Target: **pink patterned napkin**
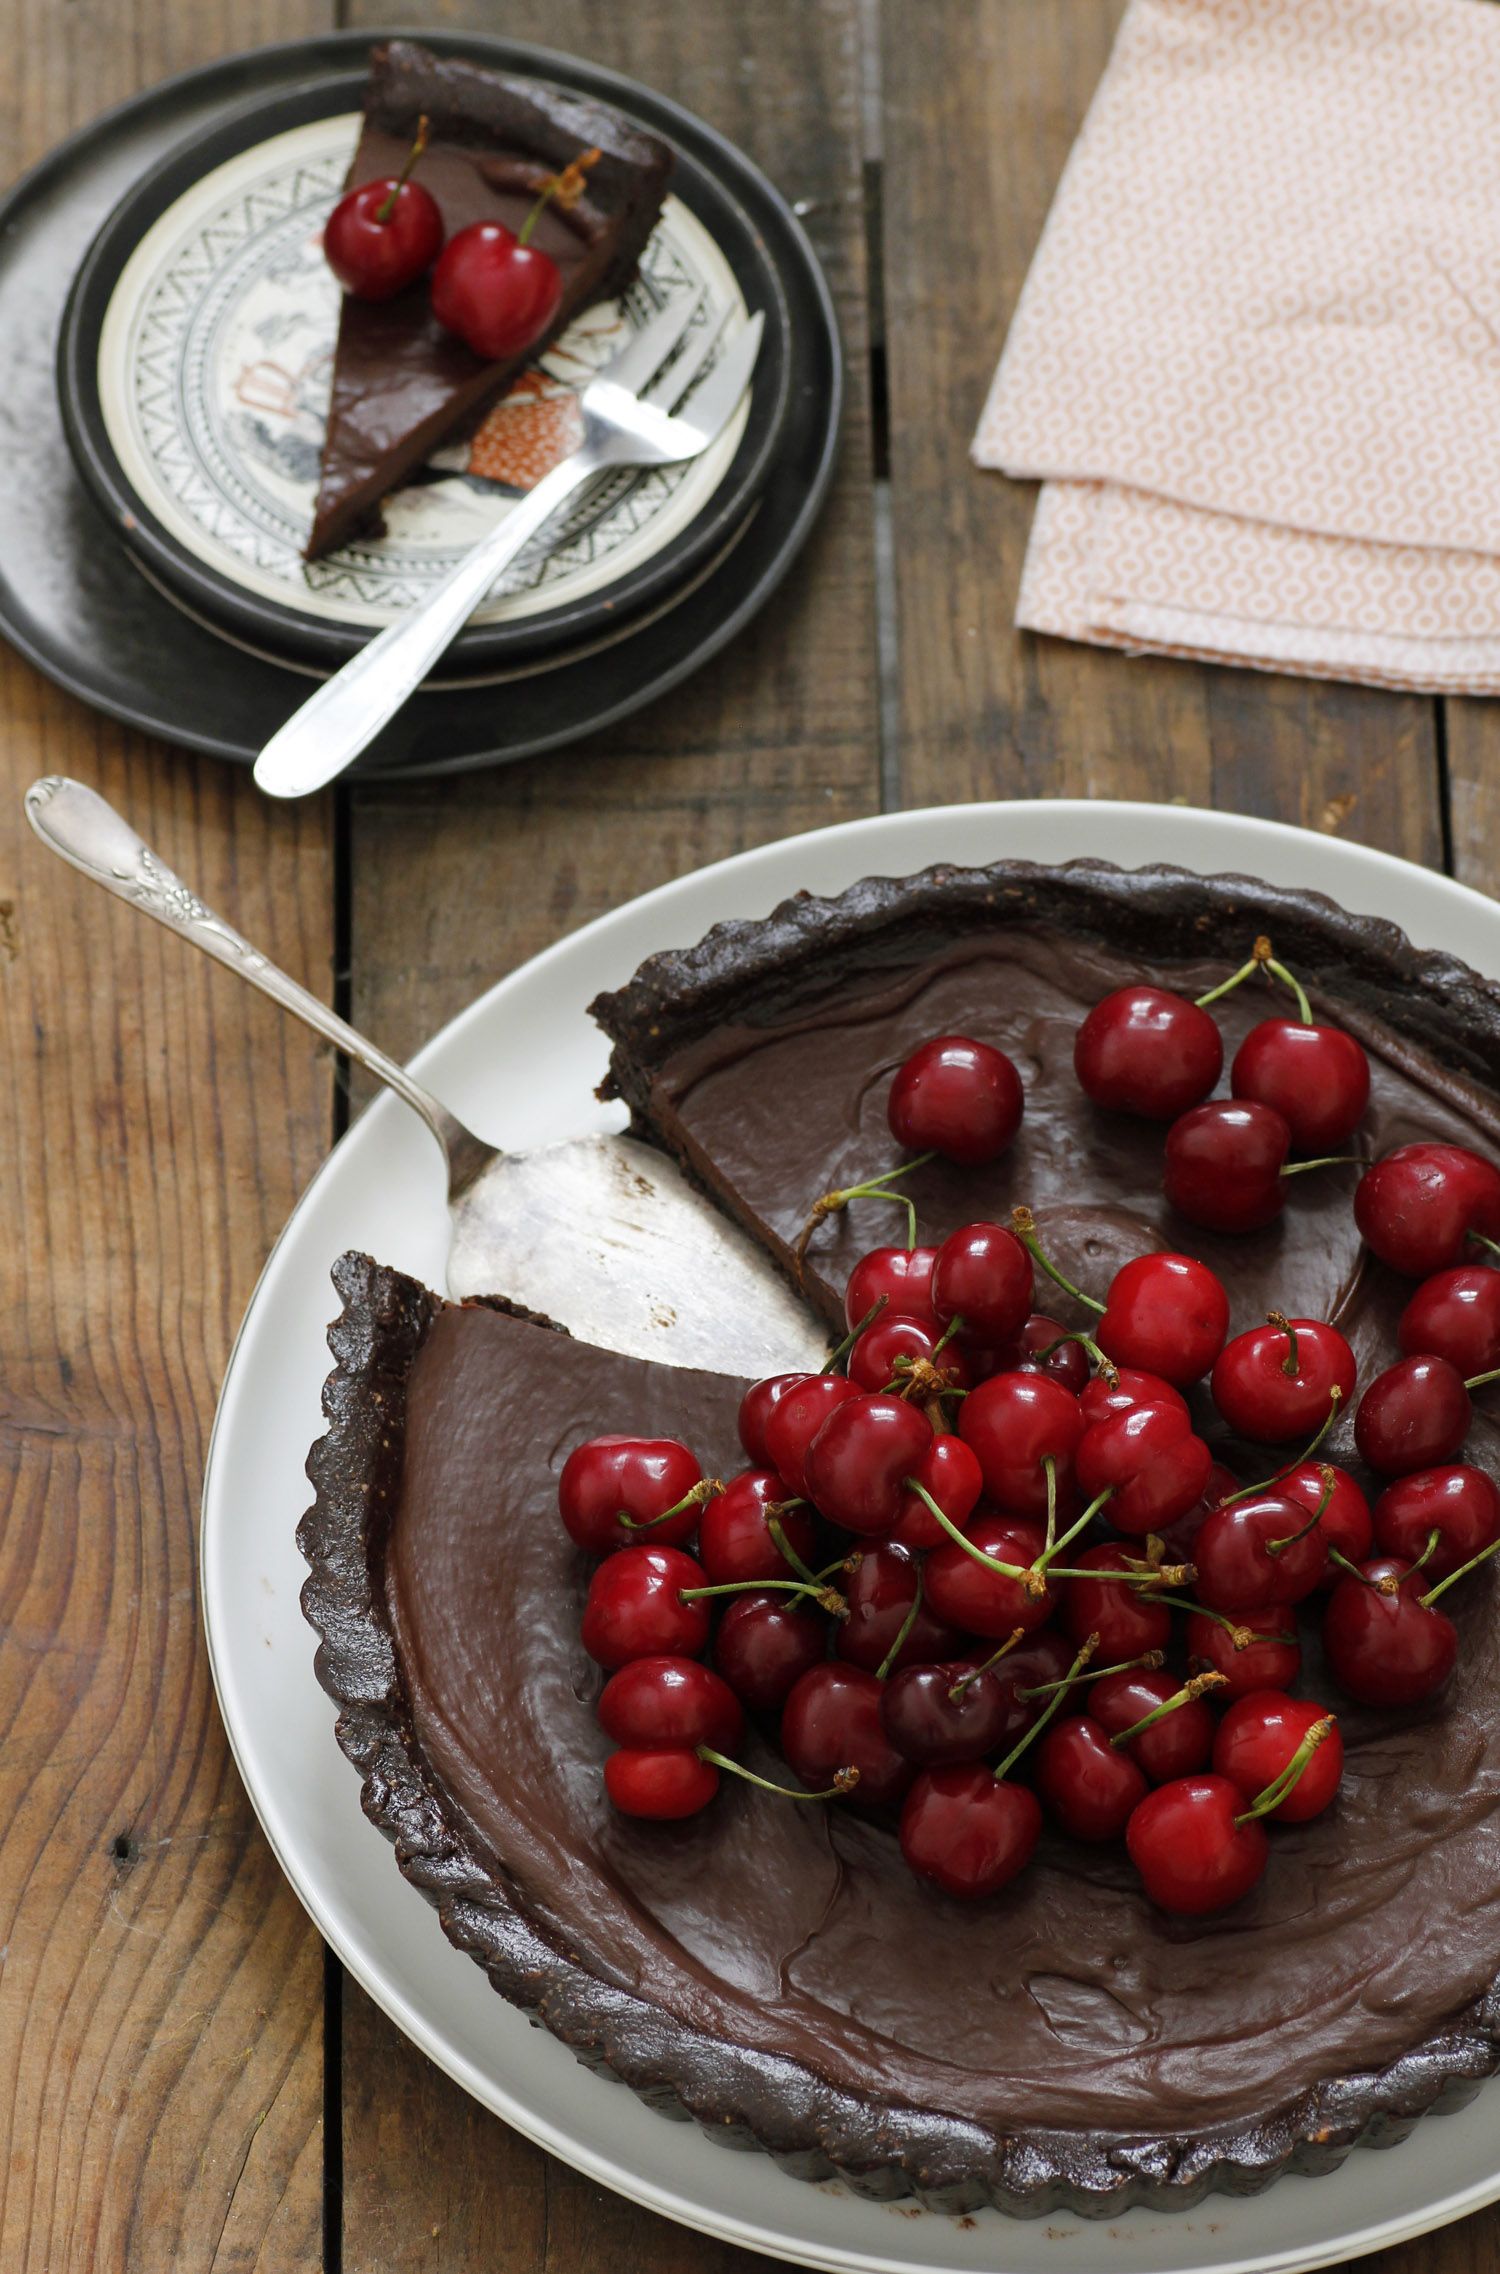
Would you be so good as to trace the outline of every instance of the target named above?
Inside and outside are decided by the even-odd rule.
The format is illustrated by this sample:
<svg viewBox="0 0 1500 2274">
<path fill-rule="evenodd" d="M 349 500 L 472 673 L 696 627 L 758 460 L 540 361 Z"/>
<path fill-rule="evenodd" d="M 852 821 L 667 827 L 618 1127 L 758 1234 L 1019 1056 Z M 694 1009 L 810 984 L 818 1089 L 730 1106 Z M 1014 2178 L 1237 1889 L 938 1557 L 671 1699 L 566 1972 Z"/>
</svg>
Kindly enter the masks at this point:
<svg viewBox="0 0 1500 2274">
<path fill-rule="evenodd" d="M 1500 11 L 1483 0 L 1133 0 L 1038 246 L 973 448 L 979 464 L 1044 479 L 1016 614 L 1022 626 L 1100 642 L 1438 692 L 1500 692 Z"/>
</svg>

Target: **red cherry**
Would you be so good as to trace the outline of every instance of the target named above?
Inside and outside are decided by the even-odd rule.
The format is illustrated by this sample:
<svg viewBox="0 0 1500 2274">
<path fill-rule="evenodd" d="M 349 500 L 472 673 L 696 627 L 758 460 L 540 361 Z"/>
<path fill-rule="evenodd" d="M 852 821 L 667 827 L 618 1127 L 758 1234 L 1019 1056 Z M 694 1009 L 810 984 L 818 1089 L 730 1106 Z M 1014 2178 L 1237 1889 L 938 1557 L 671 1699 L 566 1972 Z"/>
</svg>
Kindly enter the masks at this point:
<svg viewBox="0 0 1500 2274">
<path fill-rule="evenodd" d="M 837 1656 L 872 1673 L 880 1669 L 893 1651 L 917 1599 L 921 1568 L 916 1557 L 899 1547 L 888 1544 L 863 1550 L 841 1583 L 849 1615 L 836 1626 Z M 964 1635 L 935 1616 L 928 1602 L 919 1603 L 907 1634 L 891 1663 L 896 1669 L 953 1657 L 963 1645 Z"/>
<path fill-rule="evenodd" d="M 952 1897 L 968 1900 L 996 1893 L 1021 1871 L 1034 1853 L 1042 1823 L 1041 1807 L 1030 1789 L 996 1777 L 984 1764 L 954 1764 L 924 1770 L 913 1785 L 902 1811 L 899 1836 L 903 1855 L 914 1874 L 930 1880 Z"/>
<path fill-rule="evenodd" d="M 1433 1584 L 1424 1573 L 1413 1570 L 1402 1560 L 1378 1557 L 1359 1566 L 1359 1576 L 1345 1575 L 1330 1594 L 1323 1630 L 1324 1649 L 1329 1666 L 1342 1687 L 1362 1705 L 1404 1708 L 1423 1702 L 1445 1686 L 1457 1661 L 1458 1633 L 1446 1614 L 1421 1600 L 1422 1591 Z"/>
<path fill-rule="evenodd" d="M 775 1408 L 790 1392 L 813 1378 L 807 1374 L 794 1372 L 771 1377 L 751 1385 L 742 1397 L 738 1417 L 738 1431 L 741 1443 L 751 1463 L 758 1468 L 773 1467 L 766 1439 L 766 1431 Z"/>
<path fill-rule="evenodd" d="M 734 1753 L 743 1738 L 744 1718 L 738 1699 L 721 1677 L 699 1661 L 681 1656 L 653 1656 L 628 1662 L 610 1677 L 600 1696 L 597 1710 L 601 1727 L 616 1745 L 649 1751 L 703 1745 L 722 1753 Z"/>
<path fill-rule="evenodd" d="M 1223 1047 L 1219 1028 L 1207 1011 L 1183 996 L 1150 985 L 1123 986 L 1094 1006 L 1078 1029 L 1074 1052 L 1075 1072 L 1086 1095 L 1098 1106 L 1168 1122 L 1209 1095 L 1222 1071 Z"/>
<path fill-rule="evenodd" d="M 1370 1067 L 1364 1048 L 1350 1035 L 1339 1028 L 1274 1017 L 1253 1027 L 1239 1046 L 1232 1065 L 1231 1088 L 1235 1098 L 1254 1101 L 1279 1112 L 1289 1127 L 1294 1148 L 1316 1156 L 1332 1152 L 1347 1142 L 1363 1116 L 1370 1095 Z"/>
<path fill-rule="evenodd" d="M 1079 1714 L 1056 1721 L 1039 1743 L 1034 1774 L 1040 1797 L 1067 1834 L 1090 1843 L 1109 1841 L 1121 1836 L 1133 1811 L 1147 1790 L 1147 1781 L 1140 1768 L 1122 1751 L 1111 1747 L 1107 1731 L 1091 1715 Z"/>
<path fill-rule="evenodd" d="M 1244 1232 L 1264 1227 L 1282 1212 L 1287 1195 L 1287 1182 L 1282 1173 L 1291 1147 L 1291 1132 L 1284 1118 L 1272 1108 L 1250 1101 L 1215 1101 L 1197 1107 L 1180 1117 L 1168 1132 L 1165 1145 L 1163 1189 L 1170 1204 L 1195 1224 L 1224 1232 Z"/>
<path fill-rule="evenodd" d="M 984 1485 L 978 1460 L 971 1448 L 955 1435 L 944 1433 L 935 1435 L 912 1475 L 953 1524 L 962 1528 L 977 1505 Z M 912 1550 L 939 1546 L 948 1535 L 915 1491 L 907 1489 L 903 1495 L 898 1523 L 889 1536 L 892 1542 Z"/>
<path fill-rule="evenodd" d="M 1233 1627 L 1253 1638 L 1240 1648 L 1232 1630 L 1203 1611 L 1193 1613 L 1187 1620 L 1186 1642 L 1190 1660 L 1222 1674 L 1227 1685 L 1221 1696 L 1231 1698 L 1264 1688 L 1285 1689 L 1296 1677 L 1301 1665 L 1301 1648 L 1292 1611 L 1283 1605 L 1270 1605 L 1235 1613 Z"/>
<path fill-rule="evenodd" d="M 868 1251 L 854 1266 L 846 1286 L 845 1309 L 849 1330 L 856 1329 L 882 1299 L 887 1313 L 905 1317 L 936 1318 L 931 1303 L 931 1277 L 937 1252 L 936 1248 L 884 1246 Z"/>
<path fill-rule="evenodd" d="M 893 1385 L 900 1389 L 912 1365 L 920 1360 L 935 1366 L 954 1388 L 967 1388 L 973 1378 L 963 1350 L 951 1339 L 938 1352 L 938 1345 L 945 1331 L 935 1320 L 925 1320 L 883 1313 L 854 1343 L 848 1355 L 848 1377 L 866 1392 L 881 1392 Z"/>
<path fill-rule="evenodd" d="M 326 259 L 342 286 L 356 298 L 383 302 L 402 291 L 423 274 L 437 256 L 443 242 L 443 221 L 435 200 L 422 184 L 387 176 L 349 190 L 335 206 L 324 229 L 323 248 Z"/>
<path fill-rule="evenodd" d="M 782 1594 L 747 1593 L 728 1600 L 714 1640 L 713 1661 L 726 1683 L 749 1711 L 767 1713 L 779 1710 L 801 1676 L 826 1658 L 826 1623 Z"/>
<path fill-rule="evenodd" d="M 1430 1585 L 1448 1576 L 1500 1538 L 1500 1490 L 1486 1473 L 1470 1465 L 1432 1467 L 1406 1475 L 1387 1487 L 1374 1505 L 1373 1531 L 1382 1555 L 1415 1565 L 1420 1557 Z M 1439 1535 L 1436 1546 L 1426 1554 L 1433 1532 Z"/>
<path fill-rule="evenodd" d="M 1128 1754 L 1152 1784 L 1162 1784 L 1207 1766 L 1214 1741 L 1215 1719 L 1201 1697 L 1190 1697 L 1115 1749 Z M 1173 1699 L 1183 1686 L 1169 1673 L 1142 1669 L 1133 1669 L 1101 1678 L 1089 1687 L 1089 1712 L 1113 1740 Z"/>
<path fill-rule="evenodd" d="M 851 1665 L 828 1662 L 803 1674 L 786 1700 L 780 1731 L 783 1752 L 796 1774 L 813 1790 L 829 1786 L 840 1768 L 850 1766 L 859 1769 L 859 1782 L 850 1795 L 850 1803 L 869 1808 L 900 1799 L 907 1789 L 914 1771 L 887 1738 L 881 1718 L 882 1684 L 872 1674 Z"/>
<path fill-rule="evenodd" d="M 1195 1537 L 1193 1557 L 1197 1570 L 1195 1591 L 1205 1606 L 1233 1615 L 1272 1604 L 1293 1604 L 1315 1590 L 1327 1569 L 1328 1547 L 1320 1526 L 1299 1504 L 1275 1491 L 1269 1491 L 1222 1506 L 1208 1515 Z"/>
<path fill-rule="evenodd" d="M 1198 1917 L 1226 1909 L 1250 1893 L 1265 1869 L 1270 1844 L 1259 1821 L 1236 1822 L 1246 1806 L 1238 1787 L 1222 1776 L 1201 1773 L 1155 1788 L 1141 1801 L 1126 1828 L 1126 1847 L 1151 1900 L 1167 1911 Z"/>
<path fill-rule="evenodd" d="M 1398 1361 L 1373 1380 L 1361 1398 L 1355 1417 L 1355 1440 L 1361 1456 L 1378 1474 L 1395 1477 L 1450 1461 L 1464 1443 L 1473 1411 L 1465 1381 L 1444 1358 L 1420 1353 Z"/>
<path fill-rule="evenodd" d="M 808 1494 L 827 1519 L 847 1530 L 873 1537 L 889 1532 L 900 1518 L 908 1479 L 929 1450 L 934 1432 L 922 1410 L 895 1395 L 858 1395 L 836 1405 L 805 1453 L 804 1472 Z"/>
<path fill-rule="evenodd" d="M 682 1591 L 705 1586 L 707 1577 L 696 1560 L 676 1548 L 638 1545 L 618 1551 L 596 1569 L 589 1588 L 579 1630 L 584 1647 L 600 1666 L 613 1670 L 635 1659 L 661 1655 L 695 1657 L 702 1651 L 709 1633 L 709 1607 L 705 1600 L 682 1601 Z"/>
<path fill-rule="evenodd" d="M 519 355 L 546 332 L 555 319 L 562 297 L 562 278 L 555 262 L 538 246 L 521 244 L 513 232 L 497 221 L 479 221 L 455 232 L 443 249 L 432 275 L 431 304 L 435 318 L 485 360 L 497 361 Z"/>
<path fill-rule="evenodd" d="M 1011 1372 L 990 1377 L 967 1395 L 960 1412 L 959 1432 L 978 1458 L 987 1494 L 1004 1510 L 1023 1515 L 1045 1515 L 1048 1495 L 1045 1459 L 1053 1460 L 1058 1497 L 1065 1497 L 1073 1478 L 1074 1455 L 1085 1424 L 1077 1399 L 1049 1377 Z"/>
<path fill-rule="evenodd" d="M 884 1685 L 881 1710 L 887 1736 L 904 1758 L 919 1766 L 980 1760 L 1004 1742 L 1009 1718 L 1006 1692 L 996 1670 L 979 1672 L 958 1661 L 944 1664 L 912 1664 L 893 1674 Z"/>
<path fill-rule="evenodd" d="M 1115 1368 L 1114 1378 L 1102 1373 L 1092 1377 L 1080 1395 L 1080 1403 L 1086 1424 L 1092 1427 L 1112 1414 L 1124 1413 L 1144 1404 L 1163 1404 L 1176 1408 L 1186 1420 L 1190 1410 L 1178 1389 L 1160 1376 L 1127 1366 Z"/>
<path fill-rule="evenodd" d="M 1232 1782 L 1246 1802 L 1254 1800 L 1281 1777 L 1316 1724 L 1328 1717 L 1325 1708 L 1314 1700 L 1294 1699 L 1274 1690 L 1260 1690 L 1235 1700 L 1223 1718 L 1213 1743 L 1214 1772 Z M 1333 1800 L 1341 1779 L 1344 1751 L 1336 1721 L 1306 1763 L 1287 1797 L 1267 1814 L 1285 1822 L 1305 1822 L 1323 1811 Z"/>
<path fill-rule="evenodd" d="M 979 1343 L 1005 1344 L 1019 1333 L 1031 1311 L 1033 1296 L 1032 1260 L 1010 1229 L 984 1221 L 960 1227 L 938 1249 L 931 1280 L 931 1300 L 938 1317 L 946 1323 L 961 1317 L 963 1333 Z"/>
<path fill-rule="evenodd" d="M 1365 1171 L 1355 1192 L 1354 1213 L 1359 1232 L 1377 1256 L 1397 1270 L 1419 1279 L 1473 1259 L 1470 1233 L 1500 1240 L 1500 1171 L 1464 1147 L 1420 1141 L 1396 1149 Z"/>
<path fill-rule="evenodd" d="M 899 1144 L 915 1152 L 936 1152 L 963 1166 L 981 1166 L 997 1158 L 1015 1138 L 1025 1107 L 1021 1080 L 1011 1060 L 993 1046 L 958 1036 L 939 1036 L 924 1043 L 905 1061 L 893 1080 L 888 1108 L 891 1131 Z"/>
<path fill-rule="evenodd" d="M 1083 1432 L 1076 1454 L 1076 1476 L 1079 1489 L 1091 1501 L 1109 1489 L 1106 1513 L 1111 1524 L 1128 1535 L 1142 1537 L 1183 1515 L 1197 1503 L 1214 1462 L 1208 1446 L 1192 1430 L 1191 1420 L 1178 1399 L 1175 1404 L 1143 1404 L 1110 1414 Z"/>
<path fill-rule="evenodd" d="M 1100 1636 L 1095 1658 L 1106 1664 L 1164 1648 L 1171 1635 L 1170 1609 L 1145 1591 L 1119 1579 L 1099 1578 L 1065 1580 L 1061 1584 L 1061 1615 L 1064 1632 L 1079 1646 L 1093 1632 Z M 1135 1570 L 1141 1560 L 1126 1543 L 1109 1543 L 1088 1549 L 1075 1557 L 1072 1569 L 1101 1573 Z"/>
<path fill-rule="evenodd" d="M 1319 1526 L 1330 1560 L 1321 1584 L 1331 1585 L 1337 1577 L 1337 1567 L 1331 1560 L 1335 1549 L 1350 1561 L 1359 1562 L 1370 1552 L 1373 1535 L 1371 1512 L 1365 1494 L 1348 1472 L 1334 1465 L 1307 1460 L 1277 1478 L 1275 1489 L 1310 1515 L 1323 1506 Z"/>
<path fill-rule="evenodd" d="M 805 1460 L 812 1443 L 836 1408 L 860 1395 L 856 1385 L 843 1376 L 829 1373 L 803 1377 L 776 1402 L 763 1428 L 766 1462 L 779 1473 L 792 1497 L 812 1498 L 805 1474 Z"/>
<path fill-rule="evenodd" d="M 1500 1270 L 1468 1264 L 1438 1273 L 1419 1286 L 1403 1311 L 1398 1327 L 1398 1345 L 1405 1355 L 1430 1353 L 1443 1357 L 1465 1378 L 1490 1371 L 1500 1364 Z"/>
<path fill-rule="evenodd" d="M 1019 1626 L 1028 1631 L 1045 1623 L 1053 1609 L 1049 1591 L 1031 1595 L 1022 1579 L 1012 1579 L 992 1570 L 948 1539 L 928 1554 L 924 1568 L 925 1600 L 936 1615 L 960 1631 L 1001 1640 Z M 1039 1527 L 1018 1518 L 980 1512 L 962 1528 L 966 1539 L 984 1554 L 1026 1571 L 1043 1551 L 1044 1537 Z"/>
<path fill-rule="evenodd" d="M 1075 1395 L 1083 1393 L 1091 1381 L 1088 1356 L 1082 1344 L 1075 1339 L 1065 1339 L 1066 1331 L 1060 1323 L 1044 1314 L 1034 1313 L 1025 1321 L 1013 1357 L 1007 1366 L 997 1366 L 990 1371 L 1013 1370 L 1044 1373 Z"/>
<path fill-rule="evenodd" d="M 681 1747 L 655 1750 L 621 1750 L 609 1756 L 604 1765 L 605 1787 L 612 1804 L 623 1814 L 659 1821 L 681 1820 L 698 1813 L 715 1797 L 719 1783 L 719 1770 L 690 1749 Z"/>
<path fill-rule="evenodd" d="M 1334 1388 L 1346 1408 L 1356 1385 L 1355 1359 L 1346 1339 L 1330 1324 L 1301 1318 L 1285 1321 L 1279 1314 L 1227 1342 L 1214 1365 L 1211 1381 L 1213 1399 L 1225 1421 L 1240 1436 L 1259 1443 L 1277 1443 L 1306 1438 L 1327 1417 Z"/>
<path fill-rule="evenodd" d="M 699 1526 L 698 1556 L 711 1584 L 721 1584 L 791 1577 L 788 1560 L 768 1528 L 773 1514 L 792 1552 L 807 1562 L 815 1550 L 815 1525 L 809 1508 L 786 1506 L 786 1490 L 779 1476 L 772 1470 L 748 1469 L 730 1479 L 721 1493 L 702 1510 Z"/>
<path fill-rule="evenodd" d="M 1206 1374 L 1224 1343 L 1229 1321 L 1229 1300 L 1221 1282 L 1207 1266 L 1183 1255 L 1161 1251 L 1132 1260 L 1115 1273 L 1095 1339 L 1114 1364 L 1155 1374 L 1182 1390 Z"/>
<path fill-rule="evenodd" d="M 559 1477 L 559 1506 L 564 1526 L 575 1541 L 589 1553 L 601 1556 L 642 1541 L 642 1527 L 649 1526 L 650 1545 L 673 1545 L 689 1538 L 700 1521 L 700 1502 L 678 1507 L 701 1481 L 701 1467 L 687 1447 L 674 1440 L 602 1435 L 573 1448 Z"/>
</svg>

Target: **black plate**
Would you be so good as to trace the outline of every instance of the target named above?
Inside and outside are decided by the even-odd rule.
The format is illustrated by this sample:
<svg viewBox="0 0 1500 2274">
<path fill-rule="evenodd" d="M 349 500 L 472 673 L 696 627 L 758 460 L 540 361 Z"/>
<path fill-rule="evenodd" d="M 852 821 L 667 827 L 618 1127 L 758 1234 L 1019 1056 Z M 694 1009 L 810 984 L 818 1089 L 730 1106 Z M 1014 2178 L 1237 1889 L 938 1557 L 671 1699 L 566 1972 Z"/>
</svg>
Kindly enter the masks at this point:
<svg viewBox="0 0 1500 2274">
<path fill-rule="evenodd" d="M 741 153 L 693 116 L 626 78 L 527 45 L 478 34 L 423 36 L 435 50 L 464 54 L 496 68 L 602 99 L 672 141 L 678 157 L 671 188 L 714 238 L 734 273 L 748 307 L 767 319 L 746 428 L 731 464 L 709 502 L 687 527 L 633 571 L 574 601 L 511 622 L 469 627 L 455 643 L 449 669 L 492 668 L 579 642 L 654 601 L 718 550 L 763 488 L 781 442 L 790 402 L 794 352 L 791 311 L 780 268 L 813 258 L 778 193 Z M 193 184 L 224 162 L 286 130 L 361 108 L 369 38 L 346 35 L 336 68 L 314 68 L 312 57 L 331 43 L 319 42 L 301 50 L 307 66 L 292 87 L 276 86 L 185 137 L 118 201 L 83 259 L 65 308 L 58 352 L 58 382 L 66 431 L 79 471 L 111 522 L 159 580 L 194 609 L 259 647 L 336 667 L 369 641 L 369 627 L 339 624 L 244 589 L 231 576 L 201 560 L 164 527 L 132 487 L 110 442 L 99 393 L 97 364 L 100 330 L 121 271 L 150 227 Z"/>
<path fill-rule="evenodd" d="M 0 518 L 0 629 L 34 665 L 72 693 L 143 731 L 247 763 L 307 695 L 308 676 L 247 652 L 186 616 L 137 572 L 78 478 L 65 441 L 54 379 L 55 338 L 70 277 L 104 219 L 159 156 L 163 142 L 203 130 L 231 106 L 343 67 L 369 47 L 367 34 L 338 34 L 234 57 L 178 77 L 116 109 L 50 153 L 0 204 L 0 335 L 9 340 L 7 418 L 0 426 L 7 510 Z M 559 747 L 633 712 L 681 681 L 725 645 L 768 599 L 807 537 L 832 473 L 843 386 L 839 338 L 827 285 L 798 225 L 788 214 L 781 233 L 787 257 L 777 261 L 792 316 L 793 370 L 788 416 L 768 482 L 743 534 L 694 592 L 582 666 L 556 668 L 504 684 L 437 690 L 416 698 L 359 761 L 359 772 L 407 775 L 457 771 Z M 552 71 L 561 60 L 532 50 L 537 69 Z"/>
</svg>

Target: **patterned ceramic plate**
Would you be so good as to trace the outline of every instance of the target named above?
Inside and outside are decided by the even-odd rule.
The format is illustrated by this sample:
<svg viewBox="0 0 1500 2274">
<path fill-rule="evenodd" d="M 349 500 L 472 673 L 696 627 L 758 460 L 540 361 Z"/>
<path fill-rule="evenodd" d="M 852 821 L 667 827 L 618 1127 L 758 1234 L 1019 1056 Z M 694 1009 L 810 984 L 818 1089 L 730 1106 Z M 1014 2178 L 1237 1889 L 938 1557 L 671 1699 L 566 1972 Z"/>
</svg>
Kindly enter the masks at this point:
<svg viewBox="0 0 1500 2274">
<path fill-rule="evenodd" d="M 59 359 L 64 412 L 78 465 L 131 546 L 170 592 L 229 631 L 312 661 L 336 662 L 410 606 L 574 443 L 578 394 L 590 373 L 664 305 L 692 302 L 695 326 L 714 326 L 727 344 L 752 305 L 766 310 L 769 330 L 751 397 L 716 445 L 685 467 L 613 474 L 588 490 L 520 561 L 454 652 L 459 669 L 481 669 L 585 638 L 648 606 L 721 547 L 764 483 L 784 416 L 788 364 L 784 303 L 753 226 L 727 188 L 686 158 L 634 282 L 622 299 L 588 310 L 468 437 L 444 446 L 386 505 L 387 530 L 310 565 L 300 558 L 315 493 L 339 291 L 320 253 L 321 226 L 339 192 L 359 126 L 344 79 L 246 110 L 168 158 L 112 216 L 79 272 L 65 318 Z M 317 112 L 288 124 L 289 110 Z"/>
</svg>

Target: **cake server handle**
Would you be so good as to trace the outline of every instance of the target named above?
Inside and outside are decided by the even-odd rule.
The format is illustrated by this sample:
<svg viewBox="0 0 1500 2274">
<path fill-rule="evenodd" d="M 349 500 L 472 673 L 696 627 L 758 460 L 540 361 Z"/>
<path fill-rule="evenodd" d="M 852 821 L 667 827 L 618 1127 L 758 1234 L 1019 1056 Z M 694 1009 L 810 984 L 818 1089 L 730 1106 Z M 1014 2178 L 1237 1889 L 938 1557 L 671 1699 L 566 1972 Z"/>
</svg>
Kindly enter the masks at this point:
<svg viewBox="0 0 1500 2274">
<path fill-rule="evenodd" d="M 254 778 L 263 792 L 282 799 L 308 795 L 341 774 L 410 698 L 483 601 L 497 579 L 572 493 L 600 470 L 601 458 L 587 443 L 558 464 L 508 511 L 503 521 L 473 547 L 421 603 L 374 638 L 308 698 L 266 744 L 255 763 Z"/>
</svg>

